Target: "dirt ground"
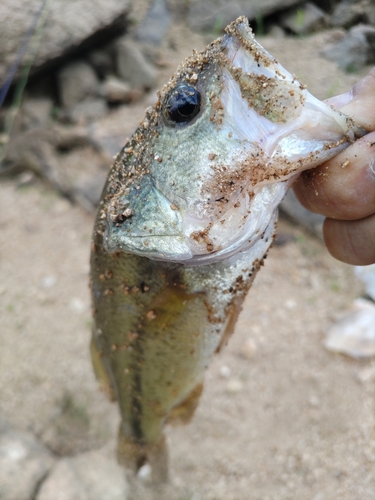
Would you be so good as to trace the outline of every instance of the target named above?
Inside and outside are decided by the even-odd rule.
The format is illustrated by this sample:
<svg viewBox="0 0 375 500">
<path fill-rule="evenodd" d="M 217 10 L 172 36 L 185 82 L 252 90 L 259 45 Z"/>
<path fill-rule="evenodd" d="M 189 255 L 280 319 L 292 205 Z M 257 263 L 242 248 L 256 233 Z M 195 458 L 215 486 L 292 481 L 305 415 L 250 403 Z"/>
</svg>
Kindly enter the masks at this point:
<svg viewBox="0 0 375 500">
<path fill-rule="evenodd" d="M 272 249 L 248 296 L 234 335 L 207 372 L 204 393 L 192 423 L 187 426 L 167 429 L 174 496 L 180 500 L 334 500 L 375 500 L 375 414 L 374 401 L 375 361 L 357 361 L 327 352 L 323 346 L 324 328 L 363 291 L 350 267 L 331 259 L 322 244 L 301 229 L 282 220 L 279 225 L 280 243 Z M 91 319 L 88 286 L 88 262 L 93 216 L 62 198 L 39 180 L 23 185 L 19 178 L 0 183 L 0 416 L 18 428 L 32 431 L 59 456 L 99 448 L 108 456 L 114 455 L 118 411 L 98 389 L 90 364 L 89 345 Z M 266 40 L 265 45 L 321 99 L 346 90 L 358 79 L 360 75 L 344 75 L 326 61 L 315 58 L 320 46 L 325 43 L 325 35 L 302 41 Z M 176 52 L 176 62 L 187 52 L 185 48 Z"/>
</svg>

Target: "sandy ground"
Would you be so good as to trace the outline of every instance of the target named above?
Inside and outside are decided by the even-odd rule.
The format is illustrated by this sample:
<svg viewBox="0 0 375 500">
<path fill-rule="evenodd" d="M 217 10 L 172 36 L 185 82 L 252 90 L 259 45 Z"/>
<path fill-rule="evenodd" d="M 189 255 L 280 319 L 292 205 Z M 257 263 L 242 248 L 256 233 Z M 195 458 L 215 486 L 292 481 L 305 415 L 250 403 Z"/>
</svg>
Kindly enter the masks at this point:
<svg viewBox="0 0 375 500">
<path fill-rule="evenodd" d="M 324 327 L 362 291 L 349 266 L 334 261 L 326 252 L 322 244 L 285 222 L 280 223 L 280 235 L 287 243 L 273 248 L 248 297 L 234 336 L 209 369 L 202 401 L 191 424 L 186 427 L 169 429 L 172 475 L 181 495 L 177 498 L 212 499 L 374 499 L 375 492 L 374 384 L 375 363 L 355 361 L 325 351 L 322 344 Z M 91 369 L 88 351 L 90 318 L 87 282 L 89 244 L 93 218 L 39 184 L 26 188 L 17 188 L 14 182 L 0 184 L 0 209 L 1 339 L 0 364 L 1 416 L 20 428 L 31 430 L 58 454 L 69 454 L 106 445 L 113 449 L 117 417 L 116 406 L 107 402 L 97 388 Z"/>
<path fill-rule="evenodd" d="M 209 368 L 201 403 L 190 426 L 168 429 L 174 497 L 179 500 L 269 500 L 273 499 L 324 500 L 374 500 L 375 496 L 374 361 L 357 361 L 327 352 L 323 346 L 324 328 L 363 291 L 350 267 L 333 260 L 320 242 L 287 222 L 281 220 L 279 233 L 283 244 L 272 249 L 248 296 L 235 333 L 226 347 Z M 110 457 L 114 452 L 118 417 L 116 408 L 98 390 L 91 368 L 88 349 L 91 323 L 88 287 L 88 262 L 93 216 L 62 198 L 39 180 L 22 187 L 17 179 L 0 183 L 0 416 L 18 428 L 30 430 L 58 455 L 75 454 L 85 450 L 99 448 Z M 333 69 L 331 63 L 312 64 L 311 54 L 317 51 L 314 43 L 325 43 L 321 36 L 317 42 L 264 41 L 266 45 L 322 99 L 343 91 L 358 79 L 358 75 L 345 75 Z M 176 54 L 176 62 L 184 55 L 181 51 Z"/>
</svg>

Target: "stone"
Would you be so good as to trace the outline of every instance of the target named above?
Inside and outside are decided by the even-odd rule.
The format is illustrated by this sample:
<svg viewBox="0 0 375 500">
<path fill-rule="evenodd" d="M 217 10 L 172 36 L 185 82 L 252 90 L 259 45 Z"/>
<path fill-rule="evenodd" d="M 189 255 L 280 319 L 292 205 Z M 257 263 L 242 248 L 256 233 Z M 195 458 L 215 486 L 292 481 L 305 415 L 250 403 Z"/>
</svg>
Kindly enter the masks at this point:
<svg viewBox="0 0 375 500">
<path fill-rule="evenodd" d="M 107 114 L 108 110 L 105 100 L 102 98 L 92 98 L 90 99 L 86 99 L 78 103 L 73 107 L 71 111 L 70 116 L 74 123 L 82 123 L 91 122 L 97 119 L 102 117 Z"/>
<path fill-rule="evenodd" d="M 102 45 L 106 40 L 110 40 L 117 33 L 123 33 L 127 24 L 127 16 L 130 10 L 132 2 L 131 0 L 84 0 L 76 0 L 67 6 L 66 0 L 55 0 L 47 3 L 49 10 L 36 55 L 33 62 L 32 72 L 50 61 L 62 56 L 68 52 L 72 52 L 78 48 L 84 43 L 94 45 L 93 34 L 99 32 L 98 42 Z M 0 82 L 4 81 L 4 77 L 11 65 L 15 60 L 20 49 L 25 35 L 30 28 L 42 2 L 38 0 L 1 0 L 0 5 L 0 17 L 1 21 L 0 40 Z"/>
<path fill-rule="evenodd" d="M 25 98 L 22 104 L 21 110 L 24 128 L 43 127 L 50 121 L 53 107 L 53 102 L 51 98 L 47 97 L 41 97 L 39 98 Z"/>
<path fill-rule="evenodd" d="M 128 496 L 128 488 L 124 470 L 114 461 L 108 459 L 99 451 L 95 451 L 68 458 L 64 458 L 58 462 L 42 485 L 35 500 L 127 500 Z"/>
<path fill-rule="evenodd" d="M 88 54 L 87 60 L 94 69 L 98 76 L 103 79 L 109 75 L 113 74 L 115 71 L 114 57 L 114 53 L 113 44 L 104 49 L 92 51 Z"/>
<path fill-rule="evenodd" d="M 257 346 L 254 340 L 249 338 L 243 344 L 241 348 L 241 355 L 246 359 L 251 360 L 255 358 L 257 350 Z"/>
<path fill-rule="evenodd" d="M 284 214 L 294 222 L 300 225 L 308 230 L 321 239 L 323 239 L 323 228 L 324 217 L 319 214 L 315 214 L 304 208 L 300 203 L 292 190 L 288 190 L 287 194 L 282 202 L 279 207 L 282 214 Z"/>
<path fill-rule="evenodd" d="M 375 355 L 375 304 L 371 301 L 363 299 L 356 299 L 348 310 L 344 312 L 338 320 L 326 329 L 326 338 L 324 344 L 327 350 L 342 353 L 354 358 L 368 358 Z"/>
<path fill-rule="evenodd" d="M 40 483 L 45 477 L 53 465 L 54 460 L 51 454 L 32 434 L 15 430 L 5 424 L 0 422 L 0 496 L 1 500 L 33 500 L 38 487 Z"/>
<path fill-rule="evenodd" d="M 189 8 L 187 19 L 189 27 L 196 31 L 222 31 L 226 25 L 243 14 L 251 20 L 259 19 L 276 12 L 284 10 L 289 7 L 299 4 L 300 0 L 254 0 L 250 2 L 247 0 L 233 0 L 229 2 L 226 0 L 193 0 Z"/>
<path fill-rule="evenodd" d="M 243 390 L 244 386 L 243 382 L 239 379 L 235 378 L 231 378 L 226 385 L 226 390 L 228 393 L 235 394 L 240 392 Z"/>
<path fill-rule="evenodd" d="M 171 21 L 171 15 L 166 0 L 153 0 L 151 5 L 144 18 L 138 27 L 136 33 L 136 40 L 142 43 L 146 43 L 156 45 L 160 45 L 169 28 Z"/>
<path fill-rule="evenodd" d="M 355 274 L 363 283 L 365 286 L 365 292 L 369 298 L 371 298 L 375 303 L 375 264 L 364 266 L 357 266 L 354 268 Z"/>
<path fill-rule="evenodd" d="M 83 61 L 77 61 L 69 64 L 62 68 L 57 75 L 60 99 L 61 104 L 68 109 L 72 108 L 78 103 L 87 97 L 91 97 L 97 95 L 99 88 L 99 81 L 94 71 L 90 65 Z"/>
<path fill-rule="evenodd" d="M 343 1 L 337 5 L 332 14 L 331 19 L 331 25 L 335 27 L 340 27 L 349 28 L 354 25 L 360 23 L 364 23 L 368 20 L 365 11 L 365 7 L 363 2 L 354 3 L 350 1 Z"/>
<path fill-rule="evenodd" d="M 332 12 L 339 2 L 341 0 L 314 0 L 314 4 L 328 13 L 332 13 Z"/>
<path fill-rule="evenodd" d="M 328 18 L 324 11 L 315 5 L 307 1 L 304 5 L 296 7 L 296 8 L 280 17 L 280 22 L 281 26 L 295 34 L 302 35 L 316 31 L 326 26 L 328 21 Z"/>
<path fill-rule="evenodd" d="M 114 76 L 108 76 L 104 81 L 101 86 L 100 93 L 109 103 L 128 103 L 133 102 L 139 99 L 144 93 L 140 90 L 131 88 L 130 84 Z"/>
<path fill-rule="evenodd" d="M 116 47 L 117 51 L 116 58 L 118 75 L 124 80 L 128 82 L 135 88 L 149 90 L 157 85 L 157 73 L 155 69 L 146 59 L 136 43 L 132 40 L 126 37 L 122 37 L 117 43 Z"/>
<path fill-rule="evenodd" d="M 282 39 L 286 37 L 285 31 L 281 27 L 277 25 L 273 25 L 267 32 L 267 36 L 274 39 Z"/>
<path fill-rule="evenodd" d="M 74 191 L 74 196 L 77 201 L 89 211 L 93 212 L 99 204 L 101 196 L 106 180 L 107 176 L 107 172 L 96 174 L 96 175 L 89 179 L 84 182 L 79 183 L 75 186 Z"/>
<path fill-rule="evenodd" d="M 364 25 L 357 25 L 349 30 L 349 32 L 339 41 L 329 45 L 322 51 L 322 55 L 328 59 L 336 62 L 343 70 L 350 71 L 356 71 L 367 64 L 371 64 L 375 62 L 375 27 Z"/>
</svg>

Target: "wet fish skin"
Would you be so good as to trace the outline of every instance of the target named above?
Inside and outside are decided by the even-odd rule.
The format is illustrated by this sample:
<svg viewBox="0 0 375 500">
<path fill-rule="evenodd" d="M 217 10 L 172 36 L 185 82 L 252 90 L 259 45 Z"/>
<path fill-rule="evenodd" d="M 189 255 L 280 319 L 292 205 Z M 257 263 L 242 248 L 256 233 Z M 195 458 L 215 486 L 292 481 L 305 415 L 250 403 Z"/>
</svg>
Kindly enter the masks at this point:
<svg viewBox="0 0 375 500">
<path fill-rule="evenodd" d="M 159 480 L 166 480 L 167 474 L 163 429 L 165 423 L 176 421 L 189 422 L 197 405 L 203 384 L 204 373 L 212 357 L 226 341 L 232 332 L 246 294 L 262 262 L 258 256 L 264 257 L 273 238 L 274 229 L 272 225 L 252 250 L 219 263 L 191 267 L 181 264 L 156 261 L 135 255 L 118 253 L 110 254 L 104 250 L 100 232 L 96 231 L 95 250 L 92 254 L 91 270 L 92 288 L 95 307 L 93 341 L 94 352 L 100 352 L 100 361 L 110 375 L 111 391 L 116 395 L 120 408 L 122 419 L 119 435 L 118 461 L 135 471 L 147 460 L 152 463 L 154 476 Z"/>
<path fill-rule="evenodd" d="M 155 481 L 167 480 L 167 453 L 162 429 L 167 422 L 190 419 L 197 405 L 202 388 L 204 372 L 210 361 L 232 332 L 246 294 L 275 235 L 277 206 L 296 174 L 335 155 L 363 132 L 349 119 L 313 98 L 303 87 L 254 41 L 244 17 L 229 25 L 226 37 L 213 43 L 203 53 L 196 53 L 183 64 L 162 91 L 155 106 L 147 110 L 145 118 L 136 132 L 118 156 L 108 178 L 96 220 L 91 261 L 91 284 L 94 313 L 93 342 L 92 346 L 94 366 L 118 401 L 122 418 L 120 429 L 118 452 L 120 462 L 136 471 L 147 461 L 151 464 Z M 181 123 L 174 123 L 168 110 L 172 107 L 176 93 L 200 102 L 198 113 L 191 103 L 192 119 Z"/>
</svg>

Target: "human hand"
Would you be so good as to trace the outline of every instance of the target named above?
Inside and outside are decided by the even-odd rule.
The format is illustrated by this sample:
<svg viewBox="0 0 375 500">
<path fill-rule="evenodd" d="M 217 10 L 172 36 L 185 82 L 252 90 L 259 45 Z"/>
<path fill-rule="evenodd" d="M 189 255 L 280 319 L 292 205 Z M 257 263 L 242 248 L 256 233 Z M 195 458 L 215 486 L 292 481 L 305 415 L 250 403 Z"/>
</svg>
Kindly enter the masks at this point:
<svg viewBox="0 0 375 500">
<path fill-rule="evenodd" d="M 360 125 L 370 132 L 331 160 L 314 169 L 302 173 L 294 186 L 295 193 L 302 205 L 313 212 L 323 214 L 326 218 L 323 227 L 324 240 L 329 251 L 336 259 L 354 265 L 367 265 L 375 263 L 375 67 L 368 75 L 357 83 L 348 93 L 332 98 L 327 102 L 353 118 Z"/>
</svg>

